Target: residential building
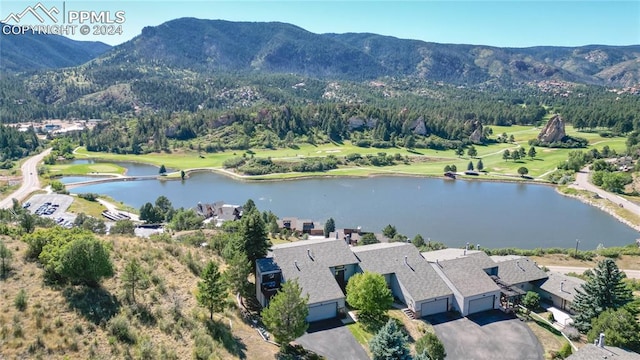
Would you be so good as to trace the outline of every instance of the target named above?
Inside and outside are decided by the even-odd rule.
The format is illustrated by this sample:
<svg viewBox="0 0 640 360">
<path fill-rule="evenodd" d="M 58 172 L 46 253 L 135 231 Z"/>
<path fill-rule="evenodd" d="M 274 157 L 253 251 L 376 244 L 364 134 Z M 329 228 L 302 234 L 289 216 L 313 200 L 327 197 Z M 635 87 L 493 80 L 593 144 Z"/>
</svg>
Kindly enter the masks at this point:
<svg viewBox="0 0 640 360">
<path fill-rule="evenodd" d="M 415 317 L 421 317 L 449 311 L 453 303 L 453 292 L 421 255 L 418 249 L 411 243 L 384 243 L 353 247 L 352 249 L 359 261 L 358 265 L 361 271 L 367 271 L 384 275 L 385 279 L 397 302 L 405 304 Z"/>
<path fill-rule="evenodd" d="M 604 359 L 615 360 L 640 360 L 640 354 L 616 347 L 605 345 L 605 338 L 603 333 L 601 333 L 599 339 L 596 340 L 595 344 L 587 344 L 565 359 L 570 360 L 600 360 Z"/>
<path fill-rule="evenodd" d="M 319 222 L 315 222 L 311 220 L 304 219 L 300 219 L 293 217 L 287 217 L 277 220 L 278 228 L 282 230 L 283 228 L 301 235 L 302 234 L 307 234 L 311 235 L 320 236 L 324 235 L 324 230 L 323 226 Z"/>
<path fill-rule="evenodd" d="M 347 280 L 357 271 L 358 259 L 344 241 L 331 239 L 299 241 L 289 244 L 276 245 L 272 248 L 271 257 L 257 260 L 256 273 L 256 294 L 262 306 L 267 306 L 270 298 L 276 291 L 280 281 L 286 281 L 297 280 L 303 290 L 303 296 L 309 295 L 308 303 L 309 311 L 307 321 L 311 322 L 336 317 L 340 313 L 345 311 L 345 292 Z"/>
<path fill-rule="evenodd" d="M 554 272 L 548 272 L 547 274 L 548 278 L 537 282 L 537 286 L 536 290 L 540 295 L 542 301 L 546 301 L 552 303 L 554 307 L 573 314 L 574 312 L 572 308 L 573 302 L 577 293 L 577 290 L 581 288 L 585 281 L 581 279 Z"/>
</svg>

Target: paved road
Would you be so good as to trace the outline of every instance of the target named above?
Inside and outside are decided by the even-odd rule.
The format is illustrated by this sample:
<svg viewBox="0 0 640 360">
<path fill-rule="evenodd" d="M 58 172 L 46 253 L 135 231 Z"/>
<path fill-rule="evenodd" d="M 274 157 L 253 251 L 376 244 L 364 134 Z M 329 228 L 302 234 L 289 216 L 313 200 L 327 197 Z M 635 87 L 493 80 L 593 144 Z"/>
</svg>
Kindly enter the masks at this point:
<svg viewBox="0 0 640 360">
<path fill-rule="evenodd" d="M 572 272 L 574 273 L 581 274 L 585 271 L 592 268 L 586 267 L 578 267 L 558 266 L 546 266 L 549 270 L 555 272 L 559 272 L 565 274 Z M 640 270 L 626 270 L 622 269 L 626 274 L 628 278 L 640 279 Z"/>
<path fill-rule="evenodd" d="M 526 324 L 516 318 L 504 314 L 498 310 L 494 310 L 465 317 L 453 317 L 449 314 L 440 314 L 426 320 L 432 323 L 436 333 L 444 345 L 448 360 L 540 360 L 545 358 L 543 349 L 538 340 Z"/>
<path fill-rule="evenodd" d="M 307 332 L 295 341 L 305 348 L 313 351 L 329 360 L 368 360 L 369 358 L 362 346 L 358 343 L 346 326 L 342 325 L 341 321 L 336 319 L 329 320 L 311 324 Z"/>
<path fill-rule="evenodd" d="M 602 189 L 597 187 L 589 182 L 589 175 L 590 173 L 589 166 L 586 166 L 577 173 L 576 174 L 576 180 L 572 187 L 593 192 L 599 195 L 600 197 L 605 198 L 614 203 L 621 205 L 626 209 L 636 214 L 640 215 L 640 206 L 626 199 L 621 197 L 616 194 L 608 192 Z"/>
<path fill-rule="evenodd" d="M 19 189 L 10 194 L 4 199 L 0 201 L 0 208 L 7 208 L 11 207 L 13 203 L 12 200 L 14 198 L 21 202 L 31 193 L 41 188 L 37 170 L 37 166 L 43 159 L 46 156 L 50 153 L 51 149 L 50 147 L 41 153 L 26 160 L 21 167 L 22 175 L 22 183 Z"/>
</svg>

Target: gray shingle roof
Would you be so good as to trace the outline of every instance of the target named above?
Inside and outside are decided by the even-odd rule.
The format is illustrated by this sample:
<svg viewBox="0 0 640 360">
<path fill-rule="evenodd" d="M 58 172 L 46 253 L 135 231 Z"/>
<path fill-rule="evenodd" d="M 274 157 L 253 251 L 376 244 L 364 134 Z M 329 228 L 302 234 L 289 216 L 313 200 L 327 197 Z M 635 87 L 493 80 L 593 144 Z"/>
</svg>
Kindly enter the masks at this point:
<svg viewBox="0 0 640 360">
<path fill-rule="evenodd" d="M 538 285 L 541 289 L 568 301 L 573 302 L 576 293 L 576 289 L 580 289 L 585 282 L 584 280 L 555 272 L 547 272 L 548 278 Z"/>
<path fill-rule="evenodd" d="M 419 250 L 413 244 L 401 243 L 384 243 L 353 247 L 352 250 L 360 260 L 360 266 L 362 270 L 381 274 L 395 274 L 399 282 L 416 302 L 452 294 L 452 292 L 436 272 L 420 254 Z"/>
<path fill-rule="evenodd" d="M 534 281 L 547 278 L 548 275 L 542 270 L 531 260 L 523 256 L 522 258 L 498 262 L 498 277 L 508 285 L 511 285 Z"/>
<path fill-rule="evenodd" d="M 487 264 L 483 257 L 471 256 L 432 263 L 433 266 L 438 266 L 445 275 L 460 293 L 466 297 L 501 290 L 484 270 L 483 264 Z"/>
<path fill-rule="evenodd" d="M 593 344 L 587 344 L 566 359 L 569 360 L 601 360 L 605 359 L 618 360 L 640 360 L 640 354 L 621 349 L 616 347 L 606 346 L 603 348 L 597 346 Z"/>
<path fill-rule="evenodd" d="M 340 288 L 329 268 L 341 265 L 355 264 L 359 261 L 343 240 L 306 240 L 289 244 L 277 245 L 272 248 L 272 252 L 274 260 L 282 270 L 285 281 L 297 279 L 304 293 L 309 294 L 309 304 L 344 298 L 344 294 Z"/>
<path fill-rule="evenodd" d="M 474 250 L 468 250 L 452 248 L 434 251 L 424 252 L 421 255 L 430 262 L 442 261 L 465 258 L 469 259 L 468 261 L 472 262 L 482 269 L 486 269 L 498 266 L 484 251 Z"/>
</svg>

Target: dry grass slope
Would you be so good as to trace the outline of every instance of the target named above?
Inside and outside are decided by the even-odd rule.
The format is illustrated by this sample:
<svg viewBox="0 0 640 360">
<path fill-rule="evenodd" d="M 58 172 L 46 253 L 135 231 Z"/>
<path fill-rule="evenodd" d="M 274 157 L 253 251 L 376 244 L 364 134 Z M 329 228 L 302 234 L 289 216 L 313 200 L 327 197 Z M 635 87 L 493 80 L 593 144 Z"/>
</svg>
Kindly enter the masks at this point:
<svg viewBox="0 0 640 360">
<path fill-rule="evenodd" d="M 278 348 L 263 341 L 258 332 L 243 321 L 231 295 L 224 313 L 214 315 L 215 322 L 208 322 L 208 313 L 197 305 L 194 294 L 198 278 L 191 269 L 198 266 L 202 267 L 207 260 L 215 257 L 209 250 L 181 244 L 158 242 L 149 239 L 108 237 L 107 241 L 113 246 L 112 257 L 116 271 L 114 277 L 103 282 L 101 289 L 89 290 L 83 287 L 53 286 L 44 283 L 43 272 L 37 263 L 25 261 L 26 244 L 19 240 L 4 239 L 14 256 L 11 274 L 0 282 L 0 358 L 5 359 L 234 359 L 274 359 Z M 131 258 L 137 258 L 149 274 L 148 288 L 136 292 L 137 304 L 131 304 L 120 279 L 125 265 Z M 22 289 L 26 294 L 26 308 L 22 311 L 17 308 L 15 299 Z"/>
</svg>

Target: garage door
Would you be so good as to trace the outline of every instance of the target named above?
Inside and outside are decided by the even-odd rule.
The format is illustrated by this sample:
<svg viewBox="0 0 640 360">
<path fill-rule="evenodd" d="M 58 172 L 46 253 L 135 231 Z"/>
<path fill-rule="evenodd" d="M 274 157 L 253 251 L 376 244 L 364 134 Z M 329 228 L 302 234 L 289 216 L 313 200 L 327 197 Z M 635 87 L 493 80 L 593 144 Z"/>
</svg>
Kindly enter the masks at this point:
<svg viewBox="0 0 640 360">
<path fill-rule="evenodd" d="M 426 302 L 421 304 L 421 316 L 426 316 L 446 312 L 448 309 L 448 298 L 443 298 L 445 299 L 441 299 L 434 301 Z"/>
<path fill-rule="evenodd" d="M 312 306 L 309 307 L 309 313 L 306 319 L 308 322 L 312 322 L 326 319 L 335 318 L 337 315 L 337 302 L 328 303 Z"/>
<path fill-rule="evenodd" d="M 493 309 L 494 303 L 494 295 L 490 296 L 472 300 L 469 303 L 469 309 L 468 314 L 472 314 Z"/>
</svg>

